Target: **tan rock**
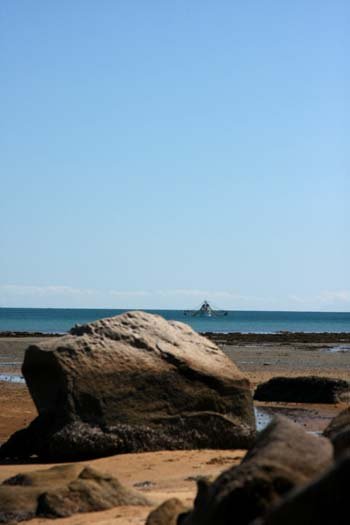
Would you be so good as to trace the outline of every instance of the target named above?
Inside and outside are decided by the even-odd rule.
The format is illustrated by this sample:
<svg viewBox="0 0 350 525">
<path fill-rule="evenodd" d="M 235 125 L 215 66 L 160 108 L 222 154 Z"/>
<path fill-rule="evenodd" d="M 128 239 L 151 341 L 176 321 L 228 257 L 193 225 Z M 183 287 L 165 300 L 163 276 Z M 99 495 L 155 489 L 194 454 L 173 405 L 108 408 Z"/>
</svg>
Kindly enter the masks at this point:
<svg viewBox="0 0 350 525">
<path fill-rule="evenodd" d="M 177 525 L 178 518 L 179 514 L 186 512 L 188 509 L 184 503 L 177 498 L 172 498 L 167 500 L 154 510 L 150 513 L 146 521 L 146 525 Z"/>
<path fill-rule="evenodd" d="M 9 523 L 15 521 L 27 520 L 36 517 L 67 517 L 76 513 L 106 510 L 121 505 L 150 505 L 150 501 L 142 495 L 131 489 L 126 488 L 113 476 L 101 473 L 92 468 L 76 464 L 74 465 L 62 465 L 25 474 L 19 474 L 5 481 L 0 486 L 0 523 Z"/>
</svg>

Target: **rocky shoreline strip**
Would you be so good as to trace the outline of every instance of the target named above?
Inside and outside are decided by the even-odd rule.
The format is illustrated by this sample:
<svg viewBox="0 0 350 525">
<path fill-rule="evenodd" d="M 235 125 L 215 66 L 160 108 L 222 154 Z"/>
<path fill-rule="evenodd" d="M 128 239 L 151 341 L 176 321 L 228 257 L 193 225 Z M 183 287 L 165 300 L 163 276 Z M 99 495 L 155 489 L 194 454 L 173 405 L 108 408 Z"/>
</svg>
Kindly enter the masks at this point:
<svg viewBox="0 0 350 525">
<path fill-rule="evenodd" d="M 277 343 L 281 344 L 298 343 L 307 343 L 305 344 L 322 343 L 328 344 L 337 343 L 350 343 L 350 332 L 300 332 L 284 331 L 282 332 L 261 333 L 227 332 L 200 332 L 201 335 L 209 339 L 217 344 L 226 344 L 228 345 L 240 343 Z M 63 337 L 68 333 L 52 332 L 54 333 L 35 331 L 36 332 L 22 331 L 0 331 L 0 338 L 28 338 L 33 337 L 52 338 Z"/>
<path fill-rule="evenodd" d="M 19 338 L 40 337 L 44 338 L 47 337 L 61 337 L 65 334 L 63 333 L 50 333 L 37 331 L 33 332 L 25 331 L 0 331 L 0 338 Z"/>
<path fill-rule="evenodd" d="M 232 332 L 226 333 L 206 332 L 201 334 L 217 344 L 223 344 L 230 345 L 246 343 L 251 344 L 271 343 L 286 344 L 296 343 L 313 344 L 322 343 L 322 344 L 345 343 L 350 343 L 350 332 L 287 332 L 267 333 L 250 333 Z"/>
</svg>

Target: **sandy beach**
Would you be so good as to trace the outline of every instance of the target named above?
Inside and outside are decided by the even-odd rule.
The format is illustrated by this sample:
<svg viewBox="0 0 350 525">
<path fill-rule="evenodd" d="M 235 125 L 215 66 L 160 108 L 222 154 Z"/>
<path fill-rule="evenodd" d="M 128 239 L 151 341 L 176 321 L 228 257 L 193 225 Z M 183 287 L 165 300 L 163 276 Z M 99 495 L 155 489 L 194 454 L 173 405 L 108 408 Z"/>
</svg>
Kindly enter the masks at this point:
<svg viewBox="0 0 350 525">
<path fill-rule="evenodd" d="M 127 485 L 136 488 L 150 497 L 155 506 L 171 497 L 177 497 L 190 506 L 196 491 L 196 477 L 203 476 L 214 478 L 223 470 L 239 462 L 245 453 L 241 450 L 193 450 L 172 452 L 166 451 L 149 453 L 127 454 L 89 461 L 87 463 L 114 475 Z M 253 390 L 258 384 L 276 376 L 318 375 L 349 380 L 350 374 L 350 352 L 346 347 L 350 345 L 342 340 L 329 342 L 320 341 L 311 343 L 293 342 L 261 342 L 240 341 L 235 344 L 222 340 L 218 343 L 224 351 L 250 379 Z M 28 425 L 35 416 L 36 410 L 25 384 L 0 381 L 0 400 L 2 408 L 0 416 L 0 443 L 5 441 L 12 433 Z M 288 403 L 272 403 L 256 402 L 256 407 L 271 415 L 275 413 L 282 413 L 301 423 L 308 431 L 321 432 L 333 417 L 343 408 L 344 404 L 323 405 Z M 152 507 L 120 507 L 107 511 L 76 516 L 65 519 L 58 519 L 58 523 L 80 524 L 84 523 L 99 524 L 109 523 L 137 525 L 144 522 Z M 30 344 L 43 338 L 39 337 L 0 337 L 0 374 L 20 375 L 25 348 Z M 4 464 L 0 466 L 0 481 L 19 472 L 29 471 L 49 465 L 24 464 Z M 44 523 L 50 520 L 32 520 L 32 523 Z"/>
</svg>

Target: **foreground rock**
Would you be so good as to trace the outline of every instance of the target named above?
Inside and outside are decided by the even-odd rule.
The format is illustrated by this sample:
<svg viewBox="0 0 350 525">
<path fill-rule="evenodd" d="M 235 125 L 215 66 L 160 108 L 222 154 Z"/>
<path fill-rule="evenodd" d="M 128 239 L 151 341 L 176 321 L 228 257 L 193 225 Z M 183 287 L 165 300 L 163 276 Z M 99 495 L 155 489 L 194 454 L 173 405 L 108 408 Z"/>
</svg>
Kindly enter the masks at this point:
<svg viewBox="0 0 350 525">
<path fill-rule="evenodd" d="M 335 456 L 336 458 L 348 451 L 350 454 L 350 406 L 344 410 L 337 415 L 330 423 L 324 431 L 323 435 L 327 437 L 333 442 Z"/>
<path fill-rule="evenodd" d="M 339 525 L 348 525 L 349 521 L 349 510 L 350 488 L 349 482 L 350 476 L 350 455 L 346 455 L 322 476 L 314 482 L 298 490 L 294 491 L 263 520 L 254 522 L 254 525 Z"/>
<path fill-rule="evenodd" d="M 336 403 L 350 399 L 350 386 L 349 382 L 343 380 L 324 377 L 310 376 L 303 377 L 275 377 L 264 383 L 258 385 L 253 398 L 260 401 L 277 401 L 307 403 Z"/>
<path fill-rule="evenodd" d="M 4 481 L 0 488 L 0 523 L 7 523 L 26 520 L 36 517 L 46 517 L 50 518 L 67 517 L 76 513 L 105 510 L 121 505 L 150 505 L 150 501 L 142 495 L 133 490 L 125 488 L 117 479 L 109 475 L 103 474 L 91 468 L 76 464 L 59 466 L 44 470 L 36 471 L 29 474 L 20 474 Z"/>
<path fill-rule="evenodd" d="M 198 491 L 193 511 L 180 521 L 181 525 L 230 525 L 234 523 L 238 525 L 248 524 L 257 517 L 264 516 L 267 511 L 281 500 L 288 492 L 297 487 L 305 484 L 326 469 L 332 463 L 333 451 L 332 446 L 329 440 L 306 433 L 303 428 L 284 417 L 278 416 L 272 422 L 259 436 L 255 445 L 247 454 L 240 465 L 223 472 L 211 485 L 203 480 L 198 483 Z"/>
<path fill-rule="evenodd" d="M 73 460 L 127 452 L 193 448 L 248 448 L 255 437 L 253 403 L 248 381 L 229 358 L 213 343 L 197 334 L 185 324 L 166 321 L 159 316 L 138 312 L 131 312 L 72 329 L 70 334 L 57 340 L 40 342 L 27 348 L 22 371 L 40 416 L 29 427 L 15 434 L 0 449 L 0 458 L 24 458 L 35 455 L 52 460 Z"/>
<path fill-rule="evenodd" d="M 177 498 L 172 498 L 167 500 L 149 514 L 145 525 L 177 525 L 179 515 L 184 513 L 189 509 Z"/>
</svg>

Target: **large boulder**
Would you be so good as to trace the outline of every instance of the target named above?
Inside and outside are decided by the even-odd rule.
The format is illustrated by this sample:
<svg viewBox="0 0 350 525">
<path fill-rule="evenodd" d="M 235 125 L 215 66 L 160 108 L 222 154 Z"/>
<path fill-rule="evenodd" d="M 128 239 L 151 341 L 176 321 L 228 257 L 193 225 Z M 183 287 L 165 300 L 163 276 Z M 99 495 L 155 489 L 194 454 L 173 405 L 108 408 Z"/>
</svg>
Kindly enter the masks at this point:
<svg viewBox="0 0 350 525">
<path fill-rule="evenodd" d="M 162 317 L 141 312 L 131 312 L 73 328 L 69 334 L 57 340 L 40 342 L 27 348 L 22 371 L 39 414 L 38 418 L 26 429 L 15 434 L 0 449 L 0 457 L 27 457 L 35 454 L 44 458 L 69 460 L 127 452 L 164 449 L 207 448 L 249 448 L 255 436 L 255 424 L 252 397 L 248 380 L 214 343 L 199 335 L 183 323 L 166 321 Z"/>
<path fill-rule="evenodd" d="M 312 376 L 303 376 L 299 377 L 274 377 L 257 387 L 253 398 L 260 401 L 272 401 L 308 403 L 336 403 L 350 399 L 350 384 L 348 381 L 326 377 Z"/>
<path fill-rule="evenodd" d="M 335 456 L 336 458 L 340 456 L 346 452 L 350 452 L 350 406 L 340 412 L 329 424 L 324 431 L 323 435 L 329 438 L 333 442 Z"/>
<path fill-rule="evenodd" d="M 349 510 L 350 488 L 349 482 L 350 476 L 350 455 L 345 455 L 319 478 L 313 482 L 293 492 L 266 516 L 264 520 L 257 520 L 254 525 L 340 525 L 348 525 L 349 521 Z"/>
<path fill-rule="evenodd" d="M 12 523 L 38 517 L 54 518 L 71 516 L 76 513 L 105 510 L 122 505 L 150 505 L 151 503 L 146 497 L 132 489 L 126 488 L 115 478 L 84 465 L 72 464 L 53 467 L 49 469 L 20 474 L 6 480 L 0 485 L 0 523 Z"/>
<path fill-rule="evenodd" d="M 266 514 L 269 509 L 280 501 L 289 491 L 308 482 L 324 470 L 332 463 L 333 455 L 332 445 L 328 439 L 308 434 L 301 426 L 282 416 L 276 416 L 267 428 L 260 434 L 254 447 L 248 452 L 240 465 L 226 470 L 211 484 L 202 479 L 198 483 L 198 491 L 193 511 L 178 521 L 183 525 L 230 525 L 234 523 L 238 525 L 247 525 L 253 520 Z"/>
</svg>

